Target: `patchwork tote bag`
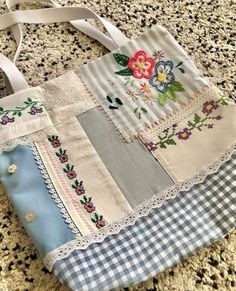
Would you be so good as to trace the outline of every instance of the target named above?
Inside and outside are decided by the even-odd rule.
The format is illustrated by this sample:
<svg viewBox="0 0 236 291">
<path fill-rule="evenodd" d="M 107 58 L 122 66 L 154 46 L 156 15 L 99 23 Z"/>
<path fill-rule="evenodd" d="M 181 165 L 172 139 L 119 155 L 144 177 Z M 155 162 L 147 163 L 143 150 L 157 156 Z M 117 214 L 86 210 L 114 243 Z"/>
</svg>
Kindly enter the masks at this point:
<svg viewBox="0 0 236 291">
<path fill-rule="evenodd" d="M 1 54 L 0 66 L 8 78 L 14 93 L 0 100 L 0 179 L 24 226 L 44 260 L 45 265 L 71 290 L 105 290 L 124 287 L 146 279 L 181 261 L 227 234 L 236 225 L 236 163 L 235 156 L 236 142 L 236 106 L 200 73 L 193 62 L 165 28 L 158 24 L 136 39 L 130 40 L 109 22 L 86 8 L 72 7 L 58 7 L 54 2 L 48 1 L 53 7 L 45 9 L 11 11 L 11 6 L 18 1 L 6 1 L 9 12 L 0 16 L 0 29 L 11 27 L 18 45 L 15 61 L 19 53 L 22 40 L 22 23 L 45 23 L 71 21 L 72 25 L 100 42 L 112 52 L 35 88 L 30 88 L 22 75 L 11 61 Z M 97 19 L 107 29 L 105 34 L 83 19 Z"/>
</svg>

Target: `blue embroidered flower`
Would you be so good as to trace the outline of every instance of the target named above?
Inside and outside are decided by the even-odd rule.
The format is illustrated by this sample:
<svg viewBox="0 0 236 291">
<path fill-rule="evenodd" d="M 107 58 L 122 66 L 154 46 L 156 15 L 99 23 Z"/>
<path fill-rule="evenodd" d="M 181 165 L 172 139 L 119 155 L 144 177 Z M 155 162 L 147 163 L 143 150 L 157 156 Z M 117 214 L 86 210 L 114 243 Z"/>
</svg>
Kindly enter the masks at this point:
<svg viewBox="0 0 236 291">
<path fill-rule="evenodd" d="M 174 66 L 172 61 L 160 61 L 156 63 L 155 68 L 155 72 L 154 76 L 149 79 L 149 83 L 154 87 L 156 88 L 156 90 L 162 93 L 163 93 L 167 92 L 168 88 L 171 83 L 175 81 L 175 77 L 172 71 Z"/>
</svg>

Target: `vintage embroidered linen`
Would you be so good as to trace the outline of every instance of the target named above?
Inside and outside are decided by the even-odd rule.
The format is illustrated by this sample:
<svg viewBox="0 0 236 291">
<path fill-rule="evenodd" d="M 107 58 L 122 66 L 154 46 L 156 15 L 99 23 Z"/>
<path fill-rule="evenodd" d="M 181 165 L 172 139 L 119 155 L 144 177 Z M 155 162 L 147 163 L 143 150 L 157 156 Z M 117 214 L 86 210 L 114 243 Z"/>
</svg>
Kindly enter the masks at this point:
<svg viewBox="0 0 236 291">
<path fill-rule="evenodd" d="M 72 259 L 76 252 L 81 260 L 89 255 L 90 249 L 94 254 L 108 244 L 108 253 L 113 244 L 116 248 L 130 243 L 124 237 L 149 237 L 149 232 L 143 226 L 156 228 L 150 221 L 156 221 L 158 231 L 164 236 L 162 229 L 170 226 L 165 216 L 175 208 L 179 217 L 189 211 L 185 204 L 190 198 L 193 209 L 203 201 L 207 190 L 210 201 L 208 206 L 197 207 L 191 220 L 209 209 L 215 213 L 215 205 L 210 186 L 217 180 L 214 195 L 220 199 L 226 192 L 230 201 L 235 201 L 234 162 L 233 154 L 236 149 L 236 106 L 229 100 L 202 75 L 188 56 L 167 31 L 159 25 L 155 26 L 136 40 L 129 40 L 110 24 L 86 8 L 46 8 L 41 15 L 37 10 L 14 12 L 0 16 L 0 29 L 10 26 L 23 22 L 37 23 L 41 22 L 71 20 L 74 26 L 97 38 L 113 52 L 35 88 L 29 88 L 23 77 L 14 66 L 15 76 L 10 75 L 7 68 L 13 64 L 2 56 L 5 72 L 11 83 L 15 93 L 0 100 L 0 181 L 4 184 L 23 223 L 44 258 L 45 265 L 52 270 L 73 290 L 93 288 L 113 288 L 144 279 L 155 271 L 151 266 L 146 271 L 147 257 L 137 261 L 141 269 L 140 276 L 133 275 L 127 280 L 122 272 L 116 282 L 109 283 L 114 275 L 108 272 L 102 279 L 92 274 L 84 286 L 72 278 L 76 268 L 83 268 L 83 263 Z M 235 210 L 224 204 L 228 214 L 223 217 L 225 228 L 221 231 L 210 230 L 204 221 L 200 224 L 210 235 L 203 234 L 199 240 L 199 246 L 207 245 L 227 232 L 232 226 L 232 214 Z M 77 18 L 98 18 L 110 34 L 111 38 L 103 34 L 85 22 L 74 22 Z M 182 239 L 175 233 L 169 247 L 176 244 L 178 253 L 183 251 L 180 247 Z M 231 184 L 222 190 L 219 185 L 220 177 L 226 177 L 226 171 Z M 191 250 L 184 255 L 196 252 L 199 248 L 190 239 L 186 239 L 187 247 Z M 180 230 L 185 228 L 187 221 L 177 222 L 172 214 L 173 227 Z M 171 255 L 158 243 L 158 253 L 165 258 Z M 157 268 L 158 272 L 182 258 L 178 258 L 165 265 L 162 261 Z M 122 247 L 118 261 L 131 251 Z M 189 230 L 189 236 L 197 234 L 193 221 Z M 146 251 L 156 255 L 157 250 L 149 244 Z M 130 261 L 140 252 L 136 243 Z M 212 226 L 219 222 L 206 215 Z M 157 232 L 151 242 L 155 245 L 159 236 Z M 104 258 L 100 256 L 95 260 L 97 265 Z M 114 273 L 119 264 L 110 267 Z M 68 276 L 61 275 L 66 267 Z"/>
</svg>

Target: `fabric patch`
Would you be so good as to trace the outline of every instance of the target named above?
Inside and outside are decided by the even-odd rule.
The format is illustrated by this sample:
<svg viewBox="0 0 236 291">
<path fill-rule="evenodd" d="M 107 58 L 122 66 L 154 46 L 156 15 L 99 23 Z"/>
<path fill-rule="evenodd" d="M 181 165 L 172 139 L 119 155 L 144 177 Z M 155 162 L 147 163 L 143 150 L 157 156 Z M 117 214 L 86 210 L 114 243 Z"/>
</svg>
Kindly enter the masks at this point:
<svg viewBox="0 0 236 291">
<path fill-rule="evenodd" d="M 236 156 L 234 155 L 231 160 L 222 165 L 218 173 L 208 176 L 203 184 L 196 185 L 188 192 L 181 193 L 175 200 L 171 200 L 160 208 L 156 209 L 146 217 L 141 218 L 133 225 L 123 230 L 118 234 L 109 237 L 101 244 L 91 244 L 85 251 L 75 250 L 67 257 L 56 262 L 54 266 L 54 274 L 67 286 L 72 290 L 110 290 L 114 288 L 122 288 L 138 282 L 143 281 L 159 272 L 180 262 L 227 234 L 236 225 L 236 167 Z"/>
<path fill-rule="evenodd" d="M 66 119 L 70 116 L 75 116 L 97 106 L 92 97 L 92 95 L 83 84 L 76 74 L 72 70 L 52 80 L 46 82 L 39 87 L 40 96 L 48 113 L 54 124 L 61 122 Z"/>
<path fill-rule="evenodd" d="M 138 140 L 134 140 L 133 142 L 128 144 L 121 140 L 119 136 L 115 130 L 113 125 L 107 121 L 107 119 L 98 107 L 81 114 L 77 117 L 80 123 L 101 159 L 114 179 L 131 206 L 134 207 L 151 198 L 161 192 L 161 191 L 174 184 L 171 179 L 159 163 L 147 152 L 145 148 Z"/>
<path fill-rule="evenodd" d="M 89 141 L 86 135 L 80 126 L 76 118 L 72 117 L 65 122 L 58 125 L 51 129 L 51 135 L 47 130 L 47 136 L 43 137 L 35 143 L 42 159 L 46 167 L 60 198 L 75 224 L 83 235 L 87 235 L 95 232 L 106 225 L 114 222 L 125 216 L 131 211 L 131 207 L 115 183 Z"/>
<path fill-rule="evenodd" d="M 74 165 L 70 163 L 69 158 L 67 152 L 67 150 L 63 149 L 62 146 L 61 142 L 58 136 L 53 135 L 48 137 L 48 139 L 50 142 L 55 151 L 55 154 L 58 158 L 62 166 L 63 171 L 65 172 L 67 177 L 71 182 L 71 186 L 80 199 L 81 200 L 78 199 L 80 202 L 84 207 L 87 212 L 91 214 L 91 220 L 96 226 L 99 229 L 105 226 L 106 224 L 105 220 L 104 220 L 102 215 L 98 215 L 94 204 L 92 201 L 92 197 L 87 196 L 85 188 L 83 184 L 83 181 L 79 181 L 77 178 L 77 174 L 75 170 L 74 169 Z"/>
<path fill-rule="evenodd" d="M 10 152 L 5 152 L 0 155 L 0 180 L 6 189 L 7 195 L 12 202 L 23 225 L 37 247 L 42 257 L 46 256 L 49 252 L 76 237 L 71 228 L 70 230 L 71 225 L 65 219 L 54 201 L 55 197 L 53 198 L 54 189 L 52 185 L 46 185 L 41 172 L 46 170 L 43 168 L 39 169 L 36 164 L 34 155 L 31 148 L 28 146 L 18 146 Z M 17 171 L 13 174 L 8 174 L 8 165 L 14 163 L 17 167 Z M 27 213 L 34 213 L 35 217 L 31 223 L 26 222 Z"/>
<path fill-rule="evenodd" d="M 191 99 L 196 98 L 196 94 L 205 86 L 210 83 L 202 76 L 186 53 L 182 49 L 168 32 L 158 24 L 139 38 L 131 41 L 116 51 L 79 68 L 76 72 L 83 81 L 86 87 L 88 87 L 95 100 L 99 103 L 125 139 L 128 143 L 140 131 L 165 118 L 167 118 L 174 112 L 181 110 Z M 122 102 L 122 106 L 118 106 L 110 103 L 106 96 L 108 96 L 112 99 L 119 98 Z"/>
<path fill-rule="evenodd" d="M 27 89 L 22 91 L 6 97 L 0 99 L 0 144 L 25 135 L 30 134 L 52 125 L 51 121 L 43 105 L 38 89 Z"/>
<path fill-rule="evenodd" d="M 212 98 L 204 102 L 196 111 L 177 123 L 173 124 L 167 128 L 161 129 L 157 126 L 140 133 L 140 137 L 147 148 L 161 163 L 168 172 L 175 182 L 183 181 L 193 176 L 201 170 L 208 166 L 236 140 L 236 106 L 225 98 L 215 95 Z"/>
</svg>

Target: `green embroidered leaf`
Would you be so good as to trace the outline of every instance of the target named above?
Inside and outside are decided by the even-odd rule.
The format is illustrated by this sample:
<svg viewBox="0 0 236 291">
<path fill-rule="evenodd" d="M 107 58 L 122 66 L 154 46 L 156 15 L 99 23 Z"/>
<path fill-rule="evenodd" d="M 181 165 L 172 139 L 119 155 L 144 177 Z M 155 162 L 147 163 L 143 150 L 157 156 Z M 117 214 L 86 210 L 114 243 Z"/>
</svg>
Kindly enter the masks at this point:
<svg viewBox="0 0 236 291">
<path fill-rule="evenodd" d="M 109 108 L 113 110 L 114 109 L 118 109 L 118 107 L 114 106 L 109 106 Z"/>
<path fill-rule="evenodd" d="M 160 143 L 160 148 L 166 148 L 165 144 L 164 143 Z"/>
<path fill-rule="evenodd" d="M 183 73 L 185 73 L 185 70 L 182 68 L 177 68 Z"/>
<path fill-rule="evenodd" d="M 138 118 L 141 119 L 141 113 L 139 111 L 138 116 Z"/>
<path fill-rule="evenodd" d="M 145 113 L 147 113 L 147 110 L 145 108 L 141 107 L 141 110 Z"/>
<path fill-rule="evenodd" d="M 165 102 L 166 103 L 168 96 L 166 93 L 160 93 L 157 98 L 158 98 L 158 101 L 161 106 L 164 106 Z"/>
<path fill-rule="evenodd" d="M 102 214 L 100 217 L 100 220 L 104 219 L 103 218 Z"/>
<path fill-rule="evenodd" d="M 95 216 L 96 220 L 99 220 L 99 218 L 97 213 L 95 213 Z"/>
<path fill-rule="evenodd" d="M 95 223 L 97 222 L 95 219 L 91 218 L 91 221 Z"/>
<path fill-rule="evenodd" d="M 176 69 L 177 68 L 183 64 L 182 60 L 181 62 L 176 65 Z"/>
<path fill-rule="evenodd" d="M 105 97 L 107 98 L 108 102 L 113 103 L 113 102 L 110 96 Z"/>
<path fill-rule="evenodd" d="M 13 116 L 16 116 L 18 113 L 18 111 L 14 111 L 13 114 Z"/>
<path fill-rule="evenodd" d="M 173 101 L 175 102 L 176 101 L 176 97 L 175 92 L 171 87 L 170 85 L 168 92 L 168 98 Z"/>
<path fill-rule="evenodd" d="M 1 107 L 0 108 L 0 112 L 3 111 L 5 110 Z"/>
<path fill-rule="evenodd" d="M 83 200 L 80 200 L 81 204 L 85 204 Z"/>
<path fill-rule="evenodd" d="M 116 53 L 114 54 L 113 55 L 117 63 L 122 66 L 127 66 L 129 61 L 129 57 L 125 55 Z"/>
<path fill-rule="evenodd" d="M 171 83 L 170 89 L 171 87 L 174 91 L 181 92 L 185 90 L 183 86 L 180 82 L 176 81 L 172 82 L 174 83 Z"/>
<path fill-rule="evenodd" d="M 195 114 L 194 117 L 194 121 L 195 123 L 199 123 L 201 119 L 201 117 L 197 114 Z"/>
<path fill-rule="evenodd" d="M 27 99 L 31 104 L 32 100 L 31 98 L 30 98 Z"/>
<path fill-rule="evenodd" d="M 123 103 L 119 98 L 115 98 L 116 103 L 120 105 L 123 105 Z"/>
<path fill-rule="evenodd" d="M 137 113 L 138 107 L 136 107 L 133 112 L 136 113 Z"/>
<path fill-rule="evenodd" d="M 126 69 L 116 72 L 115 73 L 115 74 L 123 76 L 129 76 L 133 75 L 133 71 L 129 68 L 126 68 Z"/>
<path fill-rule="evenodd" d="M 73 184 L 71 185 L 74 190 L 75 188 L 77 187 Z"/>
</svg>

